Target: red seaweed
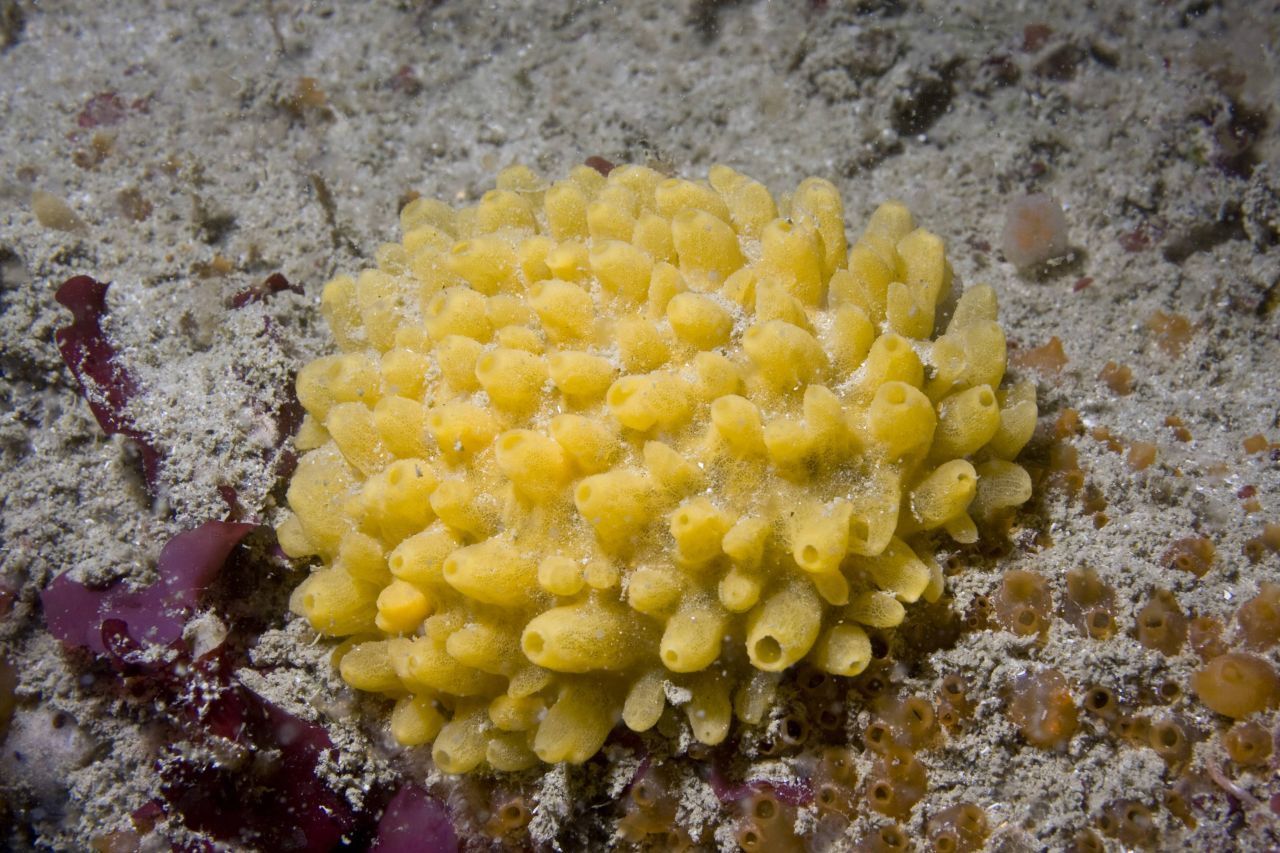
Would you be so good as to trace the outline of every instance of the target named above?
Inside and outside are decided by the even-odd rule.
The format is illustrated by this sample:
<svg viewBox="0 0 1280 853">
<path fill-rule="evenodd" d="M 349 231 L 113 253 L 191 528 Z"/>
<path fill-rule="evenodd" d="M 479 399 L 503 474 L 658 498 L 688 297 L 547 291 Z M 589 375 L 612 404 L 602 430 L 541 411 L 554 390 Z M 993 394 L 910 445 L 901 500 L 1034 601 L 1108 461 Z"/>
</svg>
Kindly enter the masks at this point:
<svg viewBox="0 0 1280 853">
<path fill-rule="evenodd" d="M 589 167 L 594 169 L 606 177 L 615 168 L 615 164 L 599 156 L 590 156 L 583 162 Z"/>
<path fill-rule="evenodd" d="M 227 515 L 224 521 L 240 521 L 244 516 L 245 511 L 238 498 L 238 492 L 232 485 L 225 483 L 220 483 L 217 488 L 220 497 L 227 506 Z"/>
<path fill-rule="evenodd" d="M 148 818 L 154 819 L 158 808 L 179 818 L 186 826 L 232 846 L 274 850 L 325 851 L 368 840 L 373 830 L 373 813 L 384 794 L 371 790 L 369 809 L 359 811 L 317 773 L 328 762 L 333 745 L 323 726 L 295 717 L 249 689 L 234 676 L 238 665 L 225 639 L 196 659 L 183 636 L 185 625 L 234 550 L 257 525 L 210 521 L 170 539 L 158 559 L 159 580 L 142 590 L 130 590 L 121 582 L 96 591 L 61 574 L 41 595 L 49 631 L 69 647 L 95 653 L 113 666 L 125 697 L 153 699 L 160 714 L 194 742 L 214 745 L 213 754 L 230 754 L 240 760 L 209 761 L 184 748 L 178 737 L 157 765 L 164 800 L 144 807 Z M 138 821 L 141 832 L 149 821 Z"/>
<path fill-rule="evenodd" d="M 136 644 L 167 646 L 179 640 L 185 623 L 233 550 L 256 525 L 209 521 L 192 530 L 178 534 L 163 547 L 158 562 L 159 581 L 144 589 L 135 591 L 118 582 L 102 590 L 92 589 L 61 574 L 40 594 L 49 631 L 66 645 L 103 654 L 110 654 L 108 642 L 113 636 L 118 646 L 121 635 Z"/>
<path fill-rule="evenodd" d="M 12 612 L 14 604 L 17 599 L 18 591 L 11 581 L 5 578 L 0 578 L 0 618 L 6 617 Z"/>
<path fill-rule="evenodd" d="M 369 853 L 452 853 L 459 849 L 459 840 L 443 803 L 418 786 L 406 782 L 392 798 L 378 824 L 376 836 Z"/>
<path fill-rule="evenodd" d="M 261 283 L 242 290 L 233 297 L 230 303 L 230 308 L 237 309 L 256 303 L 264 301 L 274 294 L 287 290 L 300 295 L 304 294 L 302 287 L 291 283 L 282 273 L 276 272 L 271 275 Z"/>
<path fill-rule="evenodd" d="M 243 747 L 253 766 L 249 773 L 219 762 L 207 763 L 175 756 L 161 762 L 162 794 L 186 826 L 237 846 L 266 850 L 327 851 L 368 830 L 369 818 L 356 810 L 317 775 L 317 767 L 334 746 L 322 726 L 296 718 L 236 682 L 232 684 L 213 703 L 223 706 L 218 718 L 236 725 L 226 738 Z"/>
<path fill-rule="evenodd" d="M 160 452 L 152 443 L 151 437 L 138 428 L 126 411 L 129 402 L 139 391 L 136 380 L 121 362 L 118 353 L 102 328 L 101 321 L 106 312 L 106 295 L 109 285 L 87 276 L 76 276 L 63 283 L 55 295 L 56 300 L 73 313 L 73 323 L 55 331 L 55 340 L 60 354 L 79 384 L 81 393 L 106 435 L 124 435 L 138 448 L 148 493 L 154 494 L 159 472 Z"/>
<path fill-rule="evenodd" d="M 130 815 L 130 820 L 139 832 L 149 832 L 159 820 L 163 819 L 163 805 L 158 801 L 152 800 L 134 810 Z"/>
<path fill-rule="evenodd" d="M 1117 238 L 1122 248 L 1126 253 L 1137 253 L 1150 248 L 1152 244 L 1152 237 L 1144 223 L 1122 234 Z"/>
<path fill-rule="evenodd" d="M 760 780 L 751 780 L 740 783 L 730 782 L 719 769 L 713 766 L 709 772 L 707 780 L 718 800 L 723 804 L 736 803 L 755 792 L 763 790 L 771 791 L 779 801 L 795 806 L 804 806 L 813 802 L 813 790 L 810 780 L 803 780 L 796 782 L 772 782 Z"/>
<path fill-rule="evenodd" d="M 332 743 L 323 726 L 297 718 L 249 689 L 234 674 L 240 664 L 228 641 L 236 627 L 197 658 L 184 637 L 186 626 L 233 552 L 257 524 L 210 521 L 176 536 L 163 547 L 157 563 L 158 581 L 136 590 L 119 581 L 97 590 L 61 574 L 40 594 L 48 630 L 68 648 L 92 653 L 112 667 L 119 679 L 113 683 L 127 699 L 153 701 L 158 714 L 177 727 L 169 750 L 157 763 L 163 798 L 138 809 L 135 825 L 144 835 L 163 811 L 214 840 L 238 848 L 314 851 L 366 846 L 374 835 L 374 817 L 387 795 L 383 789 L 369 791 L 365 807 L 357 809 L 319 774 L 320 767 L 331 764 Z M 108 434 L 122 434 L 139 445 L 147 487 L 153 491 L 161 455 L 124 411 L 139 385 L 124 367 L 102 328 L 108 285 L 84 275 L 66 281 L 55 297 L 74 314 L 74 323 L 56 332 L 56 342 L 101 427 Z M 459 842 L 442 804 L 419 789 L 405 788 L 392 801 L 377 828 L 377 848 L 385 853 L 407 850 L 457 851 Z M 290 388 L 273 414 L 282 441 L 296 429 L 301 410 Z M 300 291 L 278 273 L 232 301 L 238 308 L 286 289 Z M 219 491 L 233 514 L 239 506 L 233 486 Z M 182 738 L 210 745 L 210 750 L 186 750 Z M 288 468 L 295 456 L 284 452 L 278 465 Z M 233 760 L 208 760 L 207 753 L 230 755 Z M 189 849 L 215 849 L 211 842 L 200 842 Z"/>
<path fill-rule="evenodd" d="M 127 115 L 127 108 L 125 102 L 117 93 L 109 91 L 96 94 L 87 101 L 77 117 L 77 125 L 82 128 L 106 127 L 116 125 L 125 119 Z"/>
</svg>

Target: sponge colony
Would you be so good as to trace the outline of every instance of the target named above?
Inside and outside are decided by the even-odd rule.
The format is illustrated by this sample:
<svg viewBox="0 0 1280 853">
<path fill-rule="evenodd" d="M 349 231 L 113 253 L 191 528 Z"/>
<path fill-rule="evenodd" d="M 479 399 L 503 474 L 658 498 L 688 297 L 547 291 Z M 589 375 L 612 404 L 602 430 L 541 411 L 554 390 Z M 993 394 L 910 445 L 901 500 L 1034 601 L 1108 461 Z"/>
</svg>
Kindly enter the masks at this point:
<svg viewBox="0 0 1280 853">
<path fill-rule="evenodd" d="M 1036 425 L 1034 387 L 1004 386 L 1005 342 L 992 289 L 978 285 L 953 302 L 944 245 L 895 202 L 876 209 L 856 245 L 847 246 L 841 198 L 830 182 L 809 178 L 780 203 L 758 182 L 716 166 L 705 183 L 673 179 L 641 166 L 622 166 L 605 177 L 583 166 L 550 186 L 524 168 L 507 169 L 477 204 L 457 210 L 422 198 L 402 210 L 403 241 L 379 247 L 376 268 L 327 284 L 321 306 L 342 352 L 307 364 L 297 379 L 306 413 L 280 543 L 290 555 L 320 560 L 291 603 L 321 634 L 346 638 L 339 670 L 352 686 L 396 698 L 391 732 L 407 746 L 433 742 L 435 762 L 447 773 L 589 759 L 619 718 L 633 730 L 649 729 L 679 696 L 695 738 L 710 745 L 725 739 L 732 717 L 759 723 L 771 703 L 776 674 L 805 659 L 828 674 L 856 675 L 872 657 L 868 632 L 900 624 L 908 604 L 942 594 L 942 574 L 931 556 L 938 537 L 973 543 L 982 520 L 1025 502 L 1032 485 L 1014 459 Z"/>
</svg>

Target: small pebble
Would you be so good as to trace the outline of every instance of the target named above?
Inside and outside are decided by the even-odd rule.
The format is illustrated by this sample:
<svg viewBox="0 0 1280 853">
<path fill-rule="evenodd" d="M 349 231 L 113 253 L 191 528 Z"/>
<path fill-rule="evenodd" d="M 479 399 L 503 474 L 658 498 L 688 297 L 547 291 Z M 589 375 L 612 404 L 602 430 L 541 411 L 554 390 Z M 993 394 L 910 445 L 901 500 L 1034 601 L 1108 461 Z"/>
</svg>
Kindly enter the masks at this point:
<svg viewBox="0 0 1280 853">
<path fill-rule="evenodd" d="M 1002 246 L 1006 259 L 1020 269 L 1028 268 L 1065 255 L 1069 249 L 1066 217 L 1059 202 L 1043 193 L 1016 197 L 1008 206 L 1002 238 Z"/>
</svg>

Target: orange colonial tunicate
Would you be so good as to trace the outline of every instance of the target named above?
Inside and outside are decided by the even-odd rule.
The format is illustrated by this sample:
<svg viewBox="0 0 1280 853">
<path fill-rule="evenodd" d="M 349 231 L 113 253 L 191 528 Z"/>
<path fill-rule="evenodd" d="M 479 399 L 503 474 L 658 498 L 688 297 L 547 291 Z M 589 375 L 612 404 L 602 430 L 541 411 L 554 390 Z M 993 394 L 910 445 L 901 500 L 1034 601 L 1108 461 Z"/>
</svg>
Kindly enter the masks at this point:
<svg viewBox="0 0 1280 853">
<path fill-rule="evenodd" d="M 1259 657 L 1242 652 L 1229 652 L 1213 659 L 1192 676 L 1192 688 L 1203 703 L 1215 712 L 1237 719 L 1243 718 L 1280 702 L 1280 676 L 1271 664 Z"/>
</svg>

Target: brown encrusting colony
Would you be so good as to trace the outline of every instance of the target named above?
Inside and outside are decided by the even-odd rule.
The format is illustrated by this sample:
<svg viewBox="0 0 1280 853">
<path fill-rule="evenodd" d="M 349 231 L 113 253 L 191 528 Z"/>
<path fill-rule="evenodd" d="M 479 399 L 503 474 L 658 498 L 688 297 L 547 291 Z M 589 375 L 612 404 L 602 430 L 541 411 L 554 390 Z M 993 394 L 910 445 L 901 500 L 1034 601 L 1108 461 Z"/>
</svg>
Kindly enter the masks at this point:
<svg viewBox="0 0 1280 853">
<path fill-rule="evenodd" d="M 13 849 L 459 850 L 970 851 L 1172 849 L 1270 850 L 1280 846 L 1280 280 L 1280 11 L 1243 0 L 1100 5 L 1004 0 L 772 3 L 757 0 L 597 6 L 580 0 L 355 4 L 283 1 L 218 5 L 0 0 L 0 742 L 0 848 Z M 857 667 L 803 656 L 772 674 L 768 707 L 710 731 L 702 683 L 755 670 L 734 614 L 724 645 L 700 644 L 702 670 L 648 667 L 646 726 L 627 727 L 616 707 L 592 708 L 597 730 L 581 750 L 533 760 L 522 738 L 554 703 L 507 696 L 507 675 L 479 670 L 480 695 L 432 687 L 409 701 L 370 643 L 415 643 L 422 603 L 367 544 L 396 530 L 335 539 L 288 522 L 288 482 L 326 467 L 300 460 L 338 434 L 356 455 L 364 402 L 293 397 L 299 371 L 336 354 L 322 312 L 378 311 L 376 282 L 324 290 L 345 271 L 398 268 L 394 214 L 422 229 L 439 198 L 458 211 L 479 206 L 497 174 L 526 202 L 544 191 L 512 166 L 603 187 L 615 162 L 655 187 L 672 178 L 694 210 L 734 171 L 774 194 L 783 232 L 802 178 L 843 200 L 843 235 L 854 246 L 883 201 L 896 198 L 945 243 L 952 299 L 905 338 L 926 342 L 946 333 L 959 295 L 993 287 L 1007 344 L 1007 387 L 1034 389 L 1036 428 L 1017 459 L 1031 484 L 1027 503 L 966 525 L 911 525 L 899 537 L 937 562 L 930 593 L 893 609 L 893 626 L 858 618 Z M 460 394 L 503 394 L 534 352 L 568 384 L 592 361 L 550 358 L 566 348 L 606 359 L 610 333 L 571 345 L 521 336 L 510 316 L 485 338 L 445 344 Z M 341 558 L 371 571 L 389 593 L 328 639 L 290 610 L 290 592 Z M 644 318 L 680 363 L 711 365 L 723 341 L 708 301 L 729 312 L 733 337 L 751 313 L 698 286 Z M 553 603 L 621 595 L 630 559 L 525 567 Z M 420 645 L 466 653 L 482 648 L 478 631 L 438 618 Z M 463 708 L 466 762 L 424 743 Z M 431 512 L 466 522 L 466 495 L 449 485 Z M 715 495 L 688 493 L 689 519 L 717 527 Z M 559 280 L 579 284 L 593 257 L 567 253 Z M 663 461 L 633 441 L 624 462 L 638 473 Z M 396 458 L 436 453 L 437 437 L 409 438 Z M 661 657 L 666 621 L 642 638 L 644 656 Z M 946 365 L 921 349 L 921 389 Z M 814 386 L 837 388 L 845 376 L 830 363 Z M 484 293 L 488 323 L 513 305 Z M 827 586 L 824 614 L 850 608 Z M 738 483 L 742 507 L 769 502 Z M 665 514 L 653 542 L 677 539 Z M 475 320 L 460 298 L 448 322 Z M 410 333 L 379 352 L 416 349 Z M 801 309 L 835 314 L 820 294 Z M 878 338 L 891 318 L 867 314 Z M 826 341 L 825 319 L 804 332 Z"/>
</svg>

